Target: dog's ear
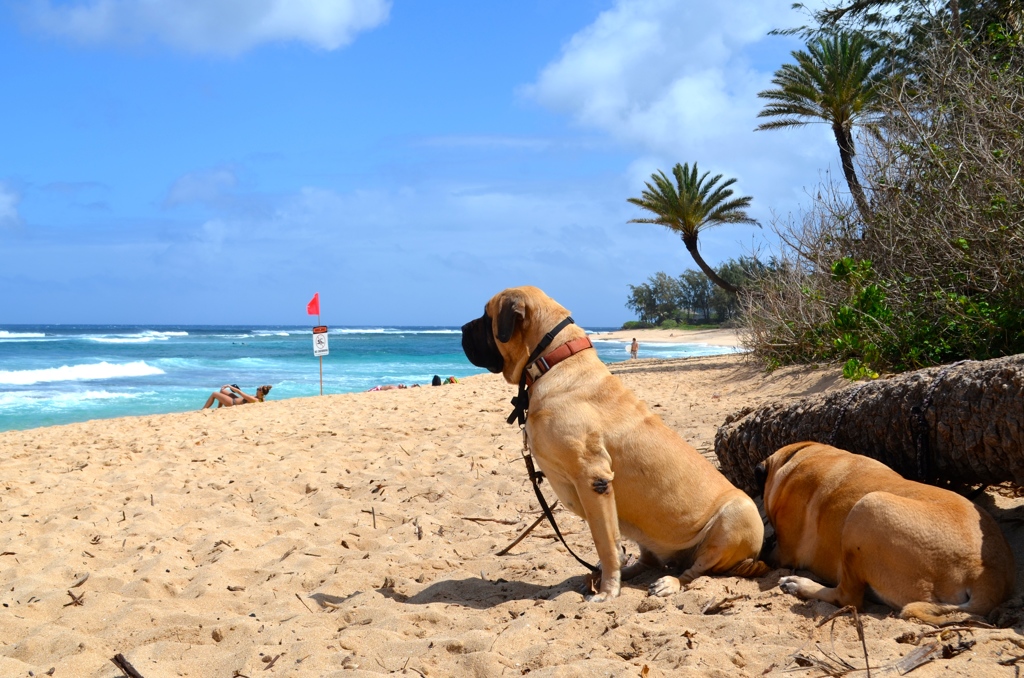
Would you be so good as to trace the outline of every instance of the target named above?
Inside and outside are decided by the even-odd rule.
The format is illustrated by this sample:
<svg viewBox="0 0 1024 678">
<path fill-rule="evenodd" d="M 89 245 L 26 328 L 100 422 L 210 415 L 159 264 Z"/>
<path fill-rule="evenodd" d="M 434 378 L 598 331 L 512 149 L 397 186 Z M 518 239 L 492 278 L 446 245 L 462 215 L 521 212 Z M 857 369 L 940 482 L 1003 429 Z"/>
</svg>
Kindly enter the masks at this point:
<svg viewBox="0 0 1024 678">
<path fill-rule="evenodd" d="M 498 338 L 500 342 L 507 343 L 511 338 L 515 330 L 516 323 L 525 317 L 525 308 L 522 297 L 517 294 L 513 295 L 509 293 L 502 301 L 498 315 L 497 321 L 498 329 Z"/>
</svg>

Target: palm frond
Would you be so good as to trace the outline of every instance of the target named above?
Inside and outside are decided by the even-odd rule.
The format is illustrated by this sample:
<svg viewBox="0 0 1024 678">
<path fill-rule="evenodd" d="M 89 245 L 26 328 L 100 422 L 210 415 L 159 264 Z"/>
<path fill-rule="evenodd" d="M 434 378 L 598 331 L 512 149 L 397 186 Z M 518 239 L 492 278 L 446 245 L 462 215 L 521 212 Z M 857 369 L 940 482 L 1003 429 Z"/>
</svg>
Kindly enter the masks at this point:
<svg viewBox="0 0 1024 678">
<path fill-rule="evenodd" d="M 775 88 L 759 92 L 758 96 L 769 101 L 758 116 L 783 118 L 780 122 L 763 124 L 755 129 L 772 129 L 804 124 L 815 118 L 846 127 L 862 116 L 870 114 L 876 110 L 880 93 L 887 80 L 882 66 L 887 56 L 885 51 L 858 33 L 840 31 L 827 35 L 822 35 L 807 44 L 806 49 L 792 52 L 795 64 L 785 64 L 776 71 L 772 81 Z"/>
<path fill-rule="evenodd" d="M 735 178 L 724 179 L 722 174 L 711 176 L 710 172 L 700 173 L 697 164 L 684 163 L 675 165 L 672 169 L 673 182 L 662 170 L 653 174 L 640 198 L 627 198 L 628 202 L 654 214 L 655 218 L 631 218 L 628 223 L 653 223 L 663 225 L 681 234 L 684 238 L 695 238 L 700 230 L 722 223 L 758 223 L 745 212 L 752 200 L 750 196 L 733 198 L 734 191 L 730 187 L 736 182 Z"/>
<path fill-rule="evenodd" d="M 768 130 L 794 126 L 801 126 L 809 124 L 825 123 L 825 120 L 819 120 L 795 118 L 784 119 L 763 123 L 757 126 L 754 131 Z"/>
</svg>

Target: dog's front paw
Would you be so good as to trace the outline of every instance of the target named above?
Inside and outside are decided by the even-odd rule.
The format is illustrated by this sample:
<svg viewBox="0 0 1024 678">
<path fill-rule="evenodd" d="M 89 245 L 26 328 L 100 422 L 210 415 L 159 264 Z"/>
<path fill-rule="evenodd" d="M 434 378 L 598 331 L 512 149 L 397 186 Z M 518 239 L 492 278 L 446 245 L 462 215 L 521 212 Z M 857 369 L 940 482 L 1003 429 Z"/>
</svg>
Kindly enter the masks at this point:
<svg viewBox="0 0 1024 678">
<path fill-rule="evenodd" d="M 648 595 L 660 597 L 668 597 L 678 592 L 681 588 L 680 580 L 676 577 L 672 576 L 665 576 L 660 578 L 651 584 L 648 591 Z"/>
<path fill-rule="evenodd" d="M 580 592 L 589 595 L 598 591 L 601 587 L 601 565 L 598 565 L 596 569 L 590 573 L 584 574 L 583 582 L 580 586 Z"/>
<path fill-rule="evenodd" d="M 599 568 L 589 576 L 586 584 L 590 589 L 583 591 L 585 600 L 589 602 L 599 603 L 619 596 L 620 588 L 618 573 L 608 577 L 602 577 L 602 573 Z"/>
<path fill-rule="evenodd" d="M 793 595 L 799 595 L 800 589 L 800 577 L 792 576 L 785 576 L 780 578 L 779 583 L 779 587 L 784 592 Z"/>
</svg>

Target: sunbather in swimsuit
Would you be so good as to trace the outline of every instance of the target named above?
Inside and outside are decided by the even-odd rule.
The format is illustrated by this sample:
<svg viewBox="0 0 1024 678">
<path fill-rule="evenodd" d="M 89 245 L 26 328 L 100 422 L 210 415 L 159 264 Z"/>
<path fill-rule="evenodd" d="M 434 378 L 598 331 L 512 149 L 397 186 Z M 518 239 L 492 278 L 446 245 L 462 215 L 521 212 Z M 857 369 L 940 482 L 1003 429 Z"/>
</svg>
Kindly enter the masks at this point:
<svg viewBox="0 0 1024 678">
<path fill-rule="evenodd" d="M 236 385 L 224 385 L 219 391 L 212 393 L 204 405 L 203 409 L 210 408 L 216 400 L 218 407 L 227 407 L 254 402 L 263 402 L 266 396 L 270 391 L 272 387 L 269 385 L 264 385 L 259 387 L 256 392 L 256 396 L 252 396 L 245 393 Z"/>
</svg>

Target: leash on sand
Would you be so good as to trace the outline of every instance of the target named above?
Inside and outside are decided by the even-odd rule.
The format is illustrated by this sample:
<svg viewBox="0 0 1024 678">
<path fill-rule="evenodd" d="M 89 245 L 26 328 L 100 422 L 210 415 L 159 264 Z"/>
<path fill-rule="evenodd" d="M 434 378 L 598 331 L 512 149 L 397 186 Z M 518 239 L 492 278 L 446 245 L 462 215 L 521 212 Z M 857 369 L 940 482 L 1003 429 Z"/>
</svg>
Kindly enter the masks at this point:
<svg viewBox="0 0 1024 678">
<path fill-rule="evenodd" d="M 525 427 L 522 429 L 524 442 L 523 456 L 534 491 L 543 512 L 558 538 L 569 553 L 576 560 L 592 572 L 597 571 L 597 567 L 584 560 L 571 549 L 557 526 L 552 510 L 547 503 L 540 489 L 540 484 L 544 476 L 543 472 L 536 470 L 533 463 L 532 456 L 529 450 L 527 433 Z"/>
<path fill-rule="evenodd" d="M 535 494 L 543 513 L 558 538 L 570 555 L 592 572 L 597 571 L 597 567 L 584 560 L 570 548 L 558 527 L 552 511 L 539 487 L 544 477 L 543 472 L 536 470 L 529 447 L 528 435 L 525 427 L 529 405 L 529 398 L 527 384 L 527 369 L 539 358 L 541 353 L 547 348 L 561 330 L 575 322 L 570 315 L 546 334 L 532 353 L 522 369 L 518 395 L 511 399 L 514 409 L 508 418 L 506 423 L 511 424 L 517 420 L 523 433 L 523 448 L 522 453 Z M 530 530 L 526 530 L 512 545 L 507 548 L 505 552 L 521 540 Z M 539 518 L 530 529 L 540 523 Z"/>
</svg>

